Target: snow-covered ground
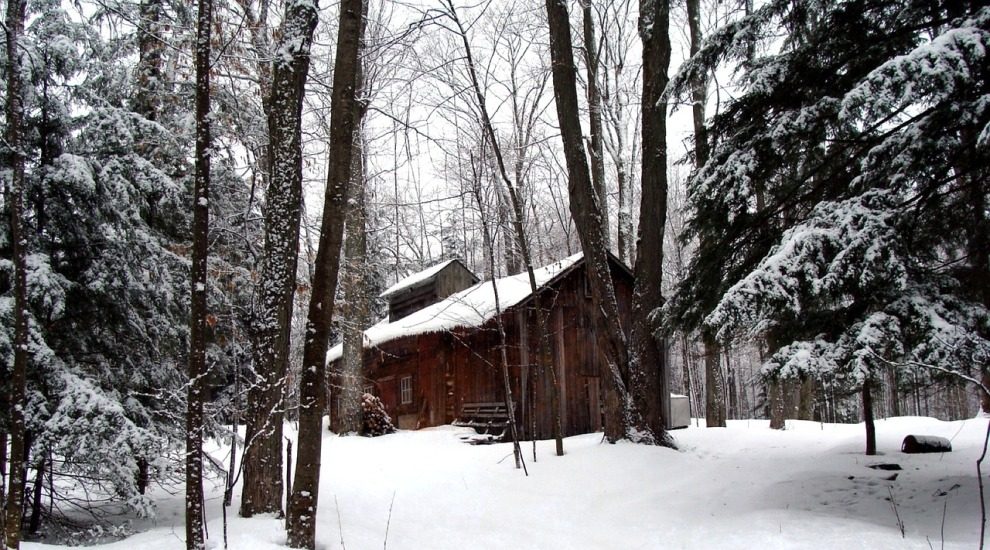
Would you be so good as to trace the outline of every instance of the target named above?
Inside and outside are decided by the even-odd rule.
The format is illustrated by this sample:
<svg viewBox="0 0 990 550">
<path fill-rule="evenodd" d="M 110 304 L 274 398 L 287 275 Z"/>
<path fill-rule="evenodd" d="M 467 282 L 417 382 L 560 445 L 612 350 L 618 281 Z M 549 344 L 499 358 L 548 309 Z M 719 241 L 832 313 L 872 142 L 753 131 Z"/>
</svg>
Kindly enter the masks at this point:
<svg viewBox="0 0 990 550">
<path fill-rule="evenodd" d="M 987 419 L 948 422 L 912 417 L 878 421 L 878 457 L 865 457 L 863 426 L 788 421 L 786 431 L 771 431 L 766 421 L 731 421 L 726 429 L 691 428 L 675 432 L 680 451 L 628 444 L 603 444 L 599 433 L 565 439 L 566 456 L 554 457 L 552 441 L 538 443 L 538 461 L 532 461 L 532 444 L 524 443 L 529 476 L 514 468 L 510 445 L 470 446 L 458 440 L 464 429 L 446 427 L 373 438 L 325 436 L 317 541 L 321 549 L 496 549 L 815 548 L 976 548 L 980 538 L 980 509 L 975 468 L 987 426 Z M 176 550 L 184 548 L 182 504 L 181 495 L 162 497 L 154 524 L 125 540 L 100 546 L 109 550 Z M 237 518 L 237 496 L 229 514 L 229 548 L 236 550 L 283 548 L 282 521 L 269 517 Z M 906 434 L 939 435 L 952 440 L 952 453 L 909 455 L 900 453 L 900 442 Z M 222 548 L 221 489 L 210 485 L 208 505 L 210 545 Z M 903 469 L 899 472 L 870 469 L 876 463 L 896 463 Z M 30 550 L 51 550 L 57 547 L 31 543 L 23 545 Z"/>
</svg>

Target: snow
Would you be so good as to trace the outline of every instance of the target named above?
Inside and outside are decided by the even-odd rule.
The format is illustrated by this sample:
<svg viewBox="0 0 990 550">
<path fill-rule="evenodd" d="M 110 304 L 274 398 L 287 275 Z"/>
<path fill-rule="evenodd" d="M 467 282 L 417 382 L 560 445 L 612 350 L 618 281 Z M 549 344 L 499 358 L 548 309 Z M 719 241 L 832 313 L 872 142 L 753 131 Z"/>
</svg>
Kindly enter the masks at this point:
<svg viewBox="0 0 990 550">
<path fill-rule="evenodd" d="M 484 281 L 391 323 L 385 319 L 364 332 L 364 347 L 376 346 L 401 337 L 438 332 L 463 327 L 478 327 L 496 316 L 496 308 L 492 281 Z M 526 272 L 496 280 L 500 306 L 502 310 L 512 307 L 528 298 L 532 292 Z M 537 285 L 541 288 L 584 257 L 579 253 L 533 271 Z M 342 355 L 342 343 L 328 350 L 327 362 L 337 360 Z M 426 270 L 410 277 L 419 277 L 431 270 Z M 391 287 L 383 296 L 391 292 Z M 404 283 L 405 279 L 395 286 Z"/>
<path fill-rule="evenodd" d="M 689 428 L 675 432 L 681 451 L 623 443 L 603 444 L 599 433 L 565 439 L 566 456 L 554 457 L 552 440 L 538 443 L 539 461 L 533 462 L 530 443 L 524 444 L 530 477 L 513 468 L 510 445 L 470 446 L 458 439 L 466 429 L 444 427 L 372 438 L 340 437 L 324 431 L 320 504 L 317 513 L 317 547 L 325 549 L 381 547 L 396 549 L 539 548 L 721 548 L 861 548 L 880 549 L 931 548 L 975 548 L 978 544 L 980 524 L 975 468 L 988 420 L 943 421 L 906 416 L 877 421 L 879 457 L 863 456 L 863 425 L 840 425 L 788 420 L 786 431 L 769 430 L 767 420 L 731 421 L 726 429 Z M 176 495 L 159 494 L 158 518 L 134 526 L 144 531 L 119 542 L 97 546 L 102 549 L 182 550 L 183 510 L 180 490 Z M 284 520 L 268 516 L 237 518 L 239 488 L 229 511 L 230 548 L 242 550 L 285 548 Z M 952 439 L 952 453 L 907 455 L 898 451 L 905 434 L 930 435 Z M 210 544 L 222 545 L 221 484 L 206 484 Z M 896 463 L 903 469 L 895 472 L 868 468 L 879 463 Z M 58 550 L 63 547 L 24 543 L 27 550 Z M 211 450 L 224 463 L 222 449 Z M 897 515 L 905 525 L 902 539 Z M 288 423 L 285 435 L 296 437 Z"/>
<path fill-rule="evenodd" d="M 452 259 L 408 276 L 399 281 L 381 293 L 380 298 L 387 298 L 404 290 L 410 288 L 415 287 L 433 278 L 441 271 L 448 266 L 457 261 Z"/>
</svg>

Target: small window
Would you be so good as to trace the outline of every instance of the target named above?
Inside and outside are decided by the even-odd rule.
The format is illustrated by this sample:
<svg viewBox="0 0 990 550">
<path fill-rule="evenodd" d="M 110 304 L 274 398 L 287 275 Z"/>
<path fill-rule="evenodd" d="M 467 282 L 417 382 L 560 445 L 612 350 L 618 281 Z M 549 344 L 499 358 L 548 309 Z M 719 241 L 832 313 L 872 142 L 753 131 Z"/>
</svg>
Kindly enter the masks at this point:
<svg viewBox="0 0 990 550">
<path fill-rule="evenodd" d="M 366 384 L 363 389 L 363 393 L 367 394 L 371 394 L 374 395 L 374 386 L 371 384 Z"/>
<path fill-rule="evenodd" d="M 407 376 L 400 379 L 400 395 L 402 404 L 408 404 L 412 403 L 413 397 L 412 384 L 412 376 Z"/>
</svg>

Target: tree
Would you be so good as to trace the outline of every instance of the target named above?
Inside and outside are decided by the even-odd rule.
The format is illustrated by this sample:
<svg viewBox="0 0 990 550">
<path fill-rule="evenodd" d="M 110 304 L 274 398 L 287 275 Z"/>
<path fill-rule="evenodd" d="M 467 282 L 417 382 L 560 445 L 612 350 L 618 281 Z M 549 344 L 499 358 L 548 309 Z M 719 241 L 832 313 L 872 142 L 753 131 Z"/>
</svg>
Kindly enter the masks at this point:
<svg viewBox="0 0 990 550">
<path fill-rule="evenodd" d="M 325 365 L 339 271 L 348 188 L 352 172 L 353 152 L 360 105 L 357 100 L 360 70 L 359 52 L 366 21 L 366 2 L 362 0 L 343 0 L 340 7 L 331 107 L 329 172 L 324 201 L 324 209 L 307 319 L 307 337 L 304 347 L 303 368 L 300 380 L 299 445 L 287 521 L 288 545 L 294 548 L 315 549 L 315 531 L 319 489 L 322 442 L 322 419 L 325 406 Z"/>
<path fill-rule="evenodd" d="M 203 467 L 203 426 L 204 376 L 206 372 L 207 324 L 207 265 L 209 241 L 210 151 L 212 144 L 210 125 L 210 93 L 212 6 L 212 0 L 199 0 L 197 15 L 196 66 L 196 121 L 195 180 L 193 196 L 192 261 L 190 290 L 191 294 L 189 361 L 187 394 L 185 471 L 186 481 L 186 549 L 193 550 L 205 549 L 204 532 L 204 499 L 202 483 Z"/>
<path fill-rule="evenodd" d="M 629 366 L 626 338 L 619 321 L 618 309 L 611 277 L 598 198 L 592 184 L 581 135 L 576 87 L 576 71 L 573 58 L 569 20 L 566 5 L 560 0 L 547 0 L 546 5 L 550 30 L 553 87 L 567 167 L 570 211 L 579 235 L 591 286 L 593 306 L 603 314 L 597 318 L 596 335 L 606 363 L 605 435 L 611 441 L 627 438 L 652 442 L 654 437 L 636 409 L 626 383 L 623 371 Z"/>
<path fill-rule="evenodd" d="M 475 103 L 474 107 L 478 112 L 483 132 L 494 155 L 498 174 L 508 196 L 511 213 L 512 231 L 527 274 L 534 302 L 536 329 L 540 344 L 539 362 L 541 370 L 550 377 L 551 408 L 555 413 L 553 429 L 557 456 L 564 454 L 559 406 L 559 384 L 555 367 L 550 360 L 551 354 L 550 337 L 543 311 L 541 295 L 536 281 L 530 246 L 524 223 L 524 213 L 519 191 L 522 176 L 521 159 L 517 160 L 515 181 L 509 177 L 502 150 L 493 126 L 479 81 L 470 43 L 465 29 L 458 16 L 452 2 L 447 0 L 447 14 L 452 20 L 463 45 L 466 65 Z M 524 157 L 532 135 L 532 114 L 527 128 L 521 128 L 520 120 L 522 114 L 518 106 L 514 104 L 515 142 L 519 146 L 516 150 L 517 157 Z M 482 219 L 482 230 L 490 249 L 489 256 L 494 254 L 493 243 L 480 191 L 476 185 L 473 191 Z M 514 411 L 510 410 L 510 418 L 514 441 L 517 451 L 517 465 L 521 460 L 521 455 L 518 451 L 518 439 L 515 433 Z M 507 366 L 503 357 L 503 369 L 506 382 L 507 403 L 511 408 L 511 391 L 508 384 Z M 537 98 L 530 113 L 535 112 Z M 500 324 L 500 337 L 504 339 Z M 513 100 L 519 99 L 513 94 Z M 494 274 L 494 265 L 490 269 Z M 478 178 L 472 179 L 477 184 Z"/>
<path fill-rule="evenodd" d="M 986 46 L 990 37 L 990 11 L 967 4 L 859 1 L 808 6 L 774 1 L 716 32 L 678 76 L 670 89 L 687 94 L 691 80 L 721 59 L 744 60 L 745 91 L 712 121 L 712 158 L 690 179 L 694 232 L 708 237 L 709 247 L 700 251 L 679 297 L 718 303 L 709 313 L 698 312 L 721 339 L 765 335 L 775 344 L 763 372 L 773 378 L 830 377 L 862 394 L 868 453 L 876 449 L 872 428 L 872 389 L 889 363 L 915 361 L 961 372 L 985 360 L 989 349 L 985 285 L 974 283 L 973 275 L 989 273 L 985 254 L 987 179 L 986 129 L 990 112 L 981 99 L 988 93 Z M 788 33 L 780 44 L 765 31 L 780 22 Z M 720 276 L 732 284 L 728 289 L 700 283 Z M 754 47 L 776 44 L 761 56 L 746 62 Z M 720 228 L 709 224 L 711 219 L 729 222 Z"/>
<path fill-rule="evenodd" d="M 295 290 L 302 189 L 302 157 L 301 140 L 302 108 L 313 34 L 319 17 L 316 3 L 297 2 L 288 4 L 279 34 L 280 40 L 273 50 L 280 53 L 273 57 L 271 96 L 267 103 L 268 115 L 270 178 L 265 201 L 265 241 L 260 278 L 261 284 L 258 311 L 253 329 L 254 378 L 248 394 L 246 445 L 243 461 L 244 480 L 240 516 L 249 517 L 255 513 L 280 512 L 283 492 L 282 469 L 282 425 L 284 410 L 285 375 L 287 371 L 291 314 Z"/>
<path fill-rule="evenodd" d="M 664 233 L 666 226 L 667 192 L 667 168 L 666 127 L 667 105 L 662 95 L 668 79 L 667 74 L 670 59 L 669 22 L 669 3 L 665 0 L 640 0 L 639 32 L 643 43 L 643 58 L 641 208 L 632 303 L 631 349 L 629 369 L 633 396 L 646 423 L 658 444 L 673 445 L 665 430 L 665 405 L 668 401 L 669 390 L 667 386 L 665 346 L 661 336 L 662 323 L 661 312 L 664 301 L 662 294 Z"/>
<path fill-rule="evenodd" d="M 705 418 L 707 427 L 726 427 L 725 383 L 720 364 L 720 351 L 716 340 L 710 329 L 702 328 L 701 337 L 704 354 L 705 378 Z M 698 170 L 708 162 L 709 148 L 705 117 L 708 81 L 707 75 L 699 74 L 696 78 L 691 92 L 694 135 L 694 149 L 695 166 Z M 695 55 L 700 49 L 702 41 L 700 0 L 687 0 L 687 11 L 690 39 L 690 55 Z M 699 246 L 705 247 L 707 243 Z"/>
<path fill-rule="evenodd" d="M 6 494 L 3 546 L 15 550 L 19 548 L 24 499 L 25 453 L 27 446 L 26 410 L 27 406 L 26 385 L 28 358 L 27 252 L 22 217 L 25 182 L 25 155 L 23 138 L 24 104 L 21 70 L 21 38 L 23 34 L 26 8 L 24 0 L 12 0 L 7 3 L 5 26 L 7 62 L 6 117 L 5 143 L 8 169 L 4 175 L 5 201 L 9 207 L 11 245 L 13 250 L 14 276 L 14 358 L 9 381 L 10 423 L 4 427 L 10 438 L 9 482 Z"/>
</svg>

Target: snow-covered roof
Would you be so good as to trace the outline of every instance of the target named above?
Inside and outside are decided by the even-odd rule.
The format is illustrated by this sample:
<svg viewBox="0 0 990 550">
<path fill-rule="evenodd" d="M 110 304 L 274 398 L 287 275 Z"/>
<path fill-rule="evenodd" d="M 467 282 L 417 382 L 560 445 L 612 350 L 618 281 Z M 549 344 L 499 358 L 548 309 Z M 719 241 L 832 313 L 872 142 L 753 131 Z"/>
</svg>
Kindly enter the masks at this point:
<svg viewBox="0 0 990 550">
<path fill-rule="evenodd" d="M 364 332 L 364 348 L 376 346 L 402 337 L 443 331 L 464 327 L 479 327 L 497 315 L 492 281 L 484 281 L 391 323 L 386 318 Z M 524 272 L 519 274 L 497 279 L 495 283 L 498 289 L 499 305 L 502 311 L 521 303 L 532 295 L 528 274 Z M 542 288 L 582 259 L 583 255 L 579 253 L 533 271 L 538 286 Z M 329 350 L 327 356 L 328 363 L 342 357 L 342 345 L 338 344 Z"/>
<path fill-rule="evenodd" d="M 454 258 L 408 276 L 402 279 L 381 293 L 379 297 L 385 299 L 404 290 L 418 286 L 434 278 L 444 269 L 448 266 L 459 261 Z"/>
</svg>

